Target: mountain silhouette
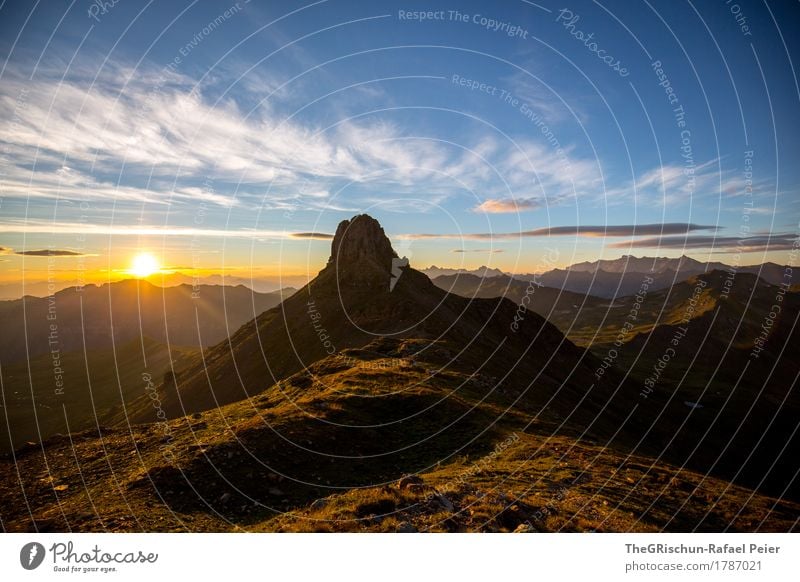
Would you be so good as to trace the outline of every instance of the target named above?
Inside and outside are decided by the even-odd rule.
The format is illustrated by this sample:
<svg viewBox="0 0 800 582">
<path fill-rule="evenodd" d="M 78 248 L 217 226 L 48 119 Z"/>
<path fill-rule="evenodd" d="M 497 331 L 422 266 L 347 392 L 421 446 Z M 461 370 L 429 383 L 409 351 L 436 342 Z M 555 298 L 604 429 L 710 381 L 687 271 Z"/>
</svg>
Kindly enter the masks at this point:
<svg viewBox="0 0 800 582">
<path fill-rule="evenodd" d="M 244 286 L 192 285 L 185 284 L 172 287 L 158 287 L 144 280 L 125 280 L 101 285 L 87 285 L 81 288 L 69 287 L 47 297 L 27 296 L 13 301 L 0 301 L 0 318 L 3 322 L 4 333 L 0 337 L 0 352 L 4 364 L 21 361 L 57 350 L 62 353 L 76 351 L 106 349 L 146 336 L 162 343 L 183 346 L 207 346 L 216 344 L 255 315 L 278 304 L 292 289 L 270 293 L 257 293 Z"/>
<path fill-rule="evenodd" d="M 656 257 L 638 257 L 624 255 L 617 259 L 577 263 L 563 269 L 555 269 L 536 275 L 536 280 L 542 285 L 582 294 L 591 295 L 604 298 L 618 298 L 637 293 L 644 275 L 652 279 L 651 290 L 666 289 L 691 277 L 716 270 L 744 274 L 752 274 L 762 278 L 765 282 L 776 285 L 783 283 L 786 267 L 773 263 L 767 263 L 735 267 L 719 262 L 702 262 L 683 255 L 678 258 Z M 517 279 L 527 280 L 535 275 L 515 275 Z"/>
</svg>

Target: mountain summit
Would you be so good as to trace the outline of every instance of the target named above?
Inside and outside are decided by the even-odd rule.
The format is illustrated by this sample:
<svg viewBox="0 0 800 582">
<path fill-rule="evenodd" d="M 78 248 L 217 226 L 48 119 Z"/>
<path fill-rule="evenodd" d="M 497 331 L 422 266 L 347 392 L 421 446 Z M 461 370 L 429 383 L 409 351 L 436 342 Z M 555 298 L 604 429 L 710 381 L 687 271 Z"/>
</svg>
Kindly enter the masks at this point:
<svg viewBox="0 0 800 582">
<path fill-rule="evenodd" d="M 329 263 L 350 264 L 366 261 L 376 262 L 384 265 L 398 256 L 392 248 L 391 243 L 378 221 L 366 214 L 356 215 L 353 219 L 342 221 L 338 226 L 333 239 Z"/>
<path fill-rule="evenodd" d="M 400 273 L 395 271 L 400 262 L 387 236 L 377 220 L 365 214 L 341 222 L 338 226 L 332 242 L 331 254 L 324 272 L 334 270 L 340 285 L 375 288 L 384 287 L 388 288 L 392 287 Z"/>
</svg>

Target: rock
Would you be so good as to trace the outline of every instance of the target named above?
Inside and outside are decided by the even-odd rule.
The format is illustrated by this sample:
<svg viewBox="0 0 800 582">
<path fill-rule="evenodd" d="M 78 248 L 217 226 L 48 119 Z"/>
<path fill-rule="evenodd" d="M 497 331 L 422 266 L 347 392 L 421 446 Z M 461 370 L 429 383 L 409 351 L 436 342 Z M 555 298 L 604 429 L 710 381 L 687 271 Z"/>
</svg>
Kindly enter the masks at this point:
<svg viewBox="0 0 800 582">
<path fill-rule="evenodd" d="M 196 420 L 198 420 L 202 418 L 202 414 L 198 412 L 193 414 L 192 413 L 192 418 Z"/>
<path fill-rule="evenodd" d="M 323 508 L 327 506 L 329 500 L 322 498 L 318 499 L 317 499 L 310 505 L 311 509 L 318 510 Z"/>
<path fill-rule="evenodd" d="M 512 533 L 538 533 L 538 531 L 531 525 L 527 523 L 520 523 L 517 527 Z"/>
<path fill-rule="evenodd" d="M 228 492 L 226 492 L 221 495 L 219 499 L 221 503 L 226 503 L 230 500 L 231 496 L 232 495 Z"/>
<path fill-rule="evenodd" d="M 417 475 L 407 475 L 398 480 L 398 488 L 402 489 L 406 489 L 413 485 L 422 485 L 424 482 L 422 478 Z"/>
<path fill-rule="evenodd" d="M 387 236 L 377 220 L 365 214 L 356 216 L 350 220 L 343 220 L 338 226 L 332 242 L 332 254 L 329 263 L 341 263 L 356 264 L 365 260 L 377 261 L 391 264 L 391 259 L 397 257 Z"/>
<path fill-rule="evenodd" d="M 399 268 L 408 266 L 407 259 L 399 259 L 392 248 L 391 243 L 377 220 L 367 215 L 358 215 L 351 219 L 342 221 L 338 226 L 332 242 L 331 255 L 326 268 L 335 271 L 339 284 L 345 287 L 355 287 L 391 290 L 402 272 Z"/>
<path fill-rule="evenodd" d="M 401 522 L 398 526 L 396 532 L 399 533 L 418 533 L 419 530 L 412 524 L 408 522 Z"/>
<path fill-rule="evenodd" d="M 441 494 L 437 494 L 433 499 L 447 511 L 452 513 L 455 509 L 454 505 L 448 498 Z"/>
</svg>

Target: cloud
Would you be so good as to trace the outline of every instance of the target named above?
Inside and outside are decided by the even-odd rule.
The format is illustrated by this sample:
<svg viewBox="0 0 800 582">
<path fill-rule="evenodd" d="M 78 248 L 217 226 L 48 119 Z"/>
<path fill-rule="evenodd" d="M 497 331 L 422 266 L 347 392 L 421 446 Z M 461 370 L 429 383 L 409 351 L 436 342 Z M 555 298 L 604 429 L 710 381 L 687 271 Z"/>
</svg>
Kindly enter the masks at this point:
<svg viewBox="0 0 800 582">
<path fill-rule="evenodd" d="M 505 249 L 452 249 L 452 253 L 503 253 Z"/>
<path fill-rule="evenodd" d="M 699 230 L 718 230 L 719 226 L 709 225 L 700 225 L 692 223 L 650 223 L 652 224 L 632 225 L 577 226 L 565 226 L 544 228 L 533 231 L 526 231 L 526 236 L 559 236 L 570 235 L 596 237 L 603 237 L 636 236 L 682 234 Z"/>
<path fill-rule="evenodd" d="M 47 249 L 40 249 L 42 250 L 19 251 L 15 251 L 14 254 L 18 255 L 43 257 L 48 256 L 87 256 L 86 254 L 69 250 Z"/>
<path fill-rule="evenodd" d="M 140 203 L 180 211 L 180 205 L 196 206 L 199 201 L 225 208 L 244 207 L 283 208 L 294 211 L 323 209 L 356 212 L 378 201 L 386 211 L 420 212 L 420 205 L 403 199 L 397 192 L 430 196 L 430 209 L 466 192 L 480 192 L 482 201 L 471 198 L 463 207 L 490 214 L 530 211 L 554 205 L 631 203 L 635 191 L 644 204 L 682 203 L 690 195 L 722 195 L 732 197 L 745 191 L 739 171 L 723 172 L 717 159 L 697 165 L 691 177 L 680 164 L 638 169 L 629 178 L 610 176 L 596 157 L 582 157 L 570 143 L 559 143 L 557 134 L 533 125 L 532 137 L 506 141 L 482 124 L 467 130 L 468 139 L 455 143 L 440 137 L 436 127 L 411 122 L 391 123 L 391 114 L 340 115 L 334 124 L 310 121 L 315 116 L 298 114 L 296 85 L 274 92 L 285 80 L 271 77 L 278 73 L 221 69 L 202 80 L 150 66 L 132 67 L 125 63 L 81 57 L 71 64 L 65 77 L 63 66 L 40 66 L 34 79 L 15 62 L 8 65 L 0 85 L 0 102 L 14 122 L 0 125 L 0 139 L 10 161 L 5 182 L 8 197 L 127 203 L 128 208 Z M 509 88 L 548 120 L 574 122 L 573 114 L 536 80 L 524 75 L 508 79 Z M 391 94 L 368 87 L 369 101 L 384 99 L 392 106 Z M 543 236 L 529 233 L 504 233 L 494 237 Z M 198 180 L 213 180 L 213 188 L 200 187 Z"/>
<path fill-rule="evenodd" d="M 290 232 L 275 230 L 241 228 L 223 229 L 219 228 L 152 225 L 109 225 L 89 223 L 55 222 L 48 220 L 12 220 L 3 223 L 3 231 L 9 234 L 16 233 L 61 235 L 79 234 L 88 235 L 175 237 L 194 237 L 287 240 L 331 240 L 334 234 L 319 232 Z M 477 240 L 500 240 L 533 237 L 559 236 L 610 237 L 687 234 L 699 230 L 718 230 L 717 226 L 688 223 L 656 223 L 639 225 L 571 226 L 549 227 L 525 231 L 512 232 L 450 234 L 418 233 L 391 235 L 392 239 L 400 241 L 434 239 Z M 44 250 L 22 252 L 32 256 L 45 256 L 49 254 L 65 256 L 82 254 L 71 251 Z M 612 247 L 643 246 L 659 246 L 651 242 L 659 239 L 651 238 L 622 243 L 614 243 Z M 503 252 L 503 249 L 455 249 L 451 252 Z M 711 240 L 715 237 L 693 237 L 699 240 Z M 679 241 L 692 239 L 680 236 Z M 670 241 L 674 240 L 666 237 L 659 240 Z M 717 241 L 723 241 L 725 237 L 716 237 Z"/>
<path fill-rule="evenodd" d="M 615 248 L 632 248 L 691 249 L 710 249 L 718 251 L 739 251 L 743 252 L 789 250 L 797 247 L 798 241 L 797 235 L 789 233 L 777 233 L 773 234 L 758 234 L 750 237 L 694 235 L 683 237 L 655 237 L 614 243 L 608 246 Z"/>
<path fill-rule="evenodd" d="M 754 198 L 776 196 L 774 182 L 768 179 L 754 180 L 750 181 L 745 178 L 739 168 L 729 169 L 722 168 L 719 157 L 698 164 L 690 169 L 678 164 L 666 164 L 640 172 L 635 179 L 608 187 L 602 191 L 602 196 L 599 200 L 608 205 L 619 204 L 628 204 L 634 200 L 634 193 L 638 203 L 666 206 L 685 204 L 690 200 L 705 199 L 731 199 L 747 195 Z M 741 206 L 737 211 L 741 212 Z"/>
<path fill-rule="evenodd" d="M 530 237 L 559 236 L 609 237 L 683 234 L 700 230 L 716 230 L 720 227 L 712 225 L 700 225 L 692 223 L 652 223 L 654 224 L 630 225 L 574 226 L 566 226 L 548 227 L 525 231 L 498 233 L 437 234 L 410 234 L 400 235 L 396 238 L 427 239 L 458 239 L 477 240 L 510 239 Z"/>
<path fill-rule="evenodd" d="M 543 205 L 540 200 L 533 198 L 521 198 L 517 199 L 509 198 L 503 199 L 488 199 L 473 209 L 475 212 L 496 213 L 513 213 L 540 209 Z"/>
<path fill-rule="evenodd" d="M 24 106 L 15 111 L 16 123 L 0 125 L 0 141 L 9 145 L 23 177 L 18 186 L 25 184 L 34 160 L 38 169 L 43 161 L 58 168 L 64 159 L 70 159 L 69 173 L 50 172 L 46 183 L 19 189 L 27 195 L 58 197 L 92 190 L 91 175 L 119 176 L 119 169 L 124 166 L 125 178 L 170 178 L 178 175 L 211 176 L 219 184 L 269 184 L 297 192 L 297 184 L 305 183 L 297 196 L 326 199 L 329 192 L 326 182 L 334 179 L 358 182 L 376 178 L 388 182 L 411 183 L 440 174 L 453 159 L 443 146 L 434 142 L 407 138 L 399 128 L 382 121 L 344 121 L 330 127 L 309 125 L 277 114 L 268 101 L 252 113 L 243 113 L 233 98 L 213 103 L 213 91 L 187 76 L 171 73 L 165 81 L 156 70 L 111 65 L 103 70 L 97 83 L 90 85 L 82 74 L 63 79 L 40 74 L 33 81 L 12 75 L 0 88 L 0 102 L 12 103 L 20 92 L 26 96 Z M 232 196 L 221 194 L 206 199 L 217 204 L 229 205 Z M 114 183 L 103 193 L 113 200 L 126 192 L 113 192 Z M 184 193 L 188 202 L 203 193 L 198 189 Z M 153 202 L 155 195 L 137 192 L 142 201 Z M 137 82 L 143 78 L 151 79 L 151 84 Z"/>
<path fill-rule="evenodd" d="M 4 233 L 16 233 L 62 235 L 81 234 L 88 236 L 95 235 L 128 236 L 148 236 L 161 237 L 174 236 L 197 237 L 259 239 L 284 239 L 289 238 L 290 234 L 284 231 L 241 228 L 225 229 L 176 226 L 142 225 L 135 226 L 95 224 L 91 223 L 53 222 L 46 220 L 9 220 L 3 224 L 2 229 Z"/>
<path fill-rule="evenodd" d="M 506 81 L 512 94 L 526 104 L 527 110 L 535 112 L 540 115 L 545 123 L 552 125 L 566 121 L 577 122 L 581 124 L 587 123 L 589 119 L 581 104 L 581 97 L 572 95 L 567 103 L 563 98 L 563 93 L 528 73 L 528 70 L 533 70 L 537 68 L 536 63 L 532 61 L 525 72 L 519 71 L 501 80 Z"/>
<path fill-rule="evenodd" d="M 62 80 L 63 70 L 41 66 L 34 79 L 10 66 L 0 87 L 0 102 L 13 109 L 15 123 L 0 125 L 0 138 L 14 162 L 7 189 L 14 197 L 82 200 L 86 198 L 153 204 L 195 204 L 198 200 L 225 207 L 237 206 L 242 196 L 254 195 L 269 202 L 292 203 L 299 208 L 319 206 L 344 184 L 368 184 L 387 195 L 398 189 L 443 193 L 444 197 L 478 189 L 498 201 L 512 194 L 515 198 L 565 201 L 564 196 L 588 192 L 601 176 L 596 161 L 577 158 L 565 147 L 559 149 L 533 141 L 501 142 L 483 130 L 463 144 L 432 137 L 432 130 L 399 126 L 375 115 L 344 117 L 337 123 L 316 125 L 299 116 L 281 114 L 281 100 L 263 100 L 265 87 L 278 86 L 271 78 L 253 85 L 239 83 L 235 97 L 223 91 L 227 77 L 207 78 L 200 84 L 189 75 L 105 61 L 97 75 L 91 62 L 75 63 Z M 216 190 L 198 187 L 192 180 L 212 178 Z M 260 107 L 248 109 L 240 104 L 256 101 Z M 14 107 L 19 95 L 24 95 L 24 106 Z"/>
<path fill-rule="evenodd" d="M 310 232 L 300 232 L 298 233 L 292 233 L 289 235 L 291 238 L 302 239 L 309 239 L 330 240 L 334 238 L 334 235 L 326 233 Z"/>
</svg>

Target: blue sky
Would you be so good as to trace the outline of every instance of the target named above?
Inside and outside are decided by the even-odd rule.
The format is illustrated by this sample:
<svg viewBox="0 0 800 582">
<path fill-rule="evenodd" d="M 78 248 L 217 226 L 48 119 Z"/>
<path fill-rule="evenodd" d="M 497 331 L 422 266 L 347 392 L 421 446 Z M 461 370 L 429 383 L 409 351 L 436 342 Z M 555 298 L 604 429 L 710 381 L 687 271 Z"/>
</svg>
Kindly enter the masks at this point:
<svg viewBox="0 0 800 582">
<path fill-rule="evenodd" d="M 417 267 L 491 264 L 509 271 L 526 272 L 624 254 L 692 257 L 742 264 L 789 260 L 799 221 L 798 114 L 796 3 L 573 2 L 569 4 L 518 2 L 189 2 L 150 3 L 121 0 L 116 4 L 7 2 L 0 8 L 2 192 L 0 243 L 5 281 L 44 276 L 43 258 L 15 253 L 50 248 L 77 254 L 58 259 L 61 278 L 90 269 L 114 278 L 131 255 L 144 249 L 158 254 L 165 268 L 263 276 L 316 272 L 328 257 L 329 241 L 294 237 L 292 233 L 332 233 L 340 220 L 365 211 L 380 219 L 399 251 Z"/>
</svg>

